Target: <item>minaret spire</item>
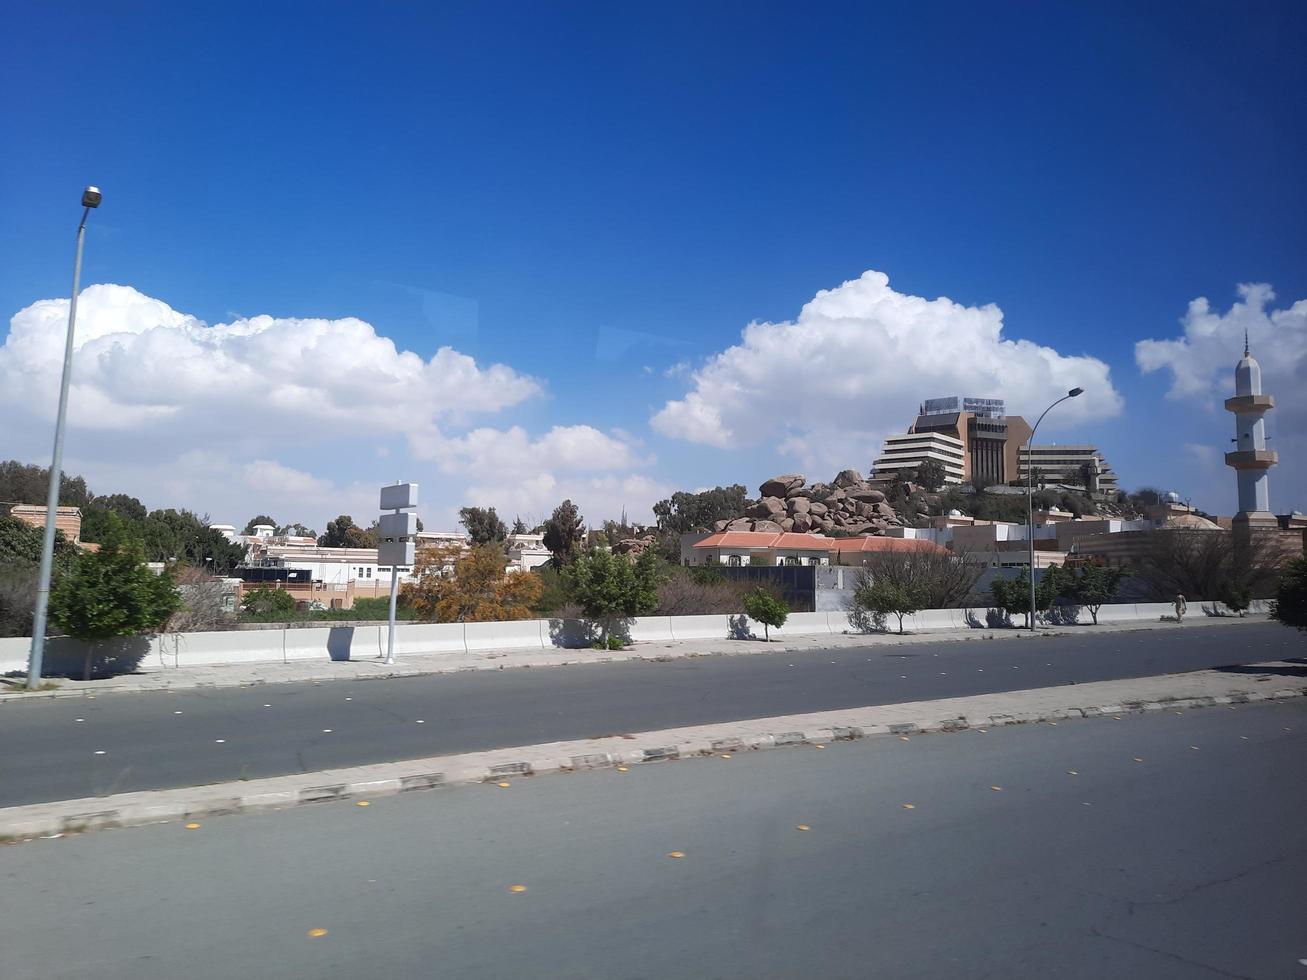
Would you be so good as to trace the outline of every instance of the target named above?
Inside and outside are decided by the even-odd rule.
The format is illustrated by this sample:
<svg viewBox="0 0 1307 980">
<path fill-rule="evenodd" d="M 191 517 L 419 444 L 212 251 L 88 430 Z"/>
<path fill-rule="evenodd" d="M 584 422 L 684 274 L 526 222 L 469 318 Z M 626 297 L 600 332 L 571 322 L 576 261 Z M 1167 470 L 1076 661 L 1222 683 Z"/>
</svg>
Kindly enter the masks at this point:
<svg viewBox="0 0 1307 980">
<path fill-rule="evenodd" d="M 1247 327 L 1245 327 L 1245 340 L 1244 357 L 1250 357 L 1250 350 L 1248 332 Z"/>
</svg>

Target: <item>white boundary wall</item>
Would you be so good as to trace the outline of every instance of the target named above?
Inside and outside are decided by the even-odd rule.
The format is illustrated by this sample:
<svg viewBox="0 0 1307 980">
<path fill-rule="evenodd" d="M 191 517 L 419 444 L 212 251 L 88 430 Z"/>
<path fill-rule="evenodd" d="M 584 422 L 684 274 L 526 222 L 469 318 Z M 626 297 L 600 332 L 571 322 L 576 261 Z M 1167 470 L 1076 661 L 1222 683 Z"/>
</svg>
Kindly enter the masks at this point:
<svg viewBox="0 0 1307 980">
<path fill-rule="evenodd" d="M 149 672 L 187 667 L 247 663 L 282 663 L 311 660 L 365 660 L 385 657 L 386 629 L 386 624 L 184 633 L 150 638 L 129 638 L 96 650 L 119 658 L 121 669 Z M 504 650 L 584 647 L 592 631 L 585 622 L 555 619 L 463 624 L 401 624 L 396 627 L 396 656 Z M 763 627 L 742 614 L 636 618 L 627 622 L 632 641 L 663 643 L 692 639 L 721 640 L 763 635 Z M 904 619 L 904 630 L 915 632 L 988 627 L 987 609 L 923 610 Z M 852 632 L 847 613 L 840 612 L 791 613 L 783 627 L 769 631 L 775 637 Z M 1100 623 L 1155 621 L 1175 614 L 1171 603 L 1107 604 L 1099 612 Z M 46 643 L 47 674 L 80 673 L 86 646 L 70 638 L 56 637 Z M 26 671 L 30 638 L 0 638 L 0 672 Z M 1190 602 L 1188 616 L 1198 621 L 1217 608 L 1215 603 Z M 1258 600 L 1252 604 L 1252 612 L 1267 613 L 1268 603 Z M 1091 623 L 1089 612 L 1081 609 L 1077 622 Z M 886 623 L 891 632 L 897 629 L 897 620 L 891 616 Z"/>
</svg>

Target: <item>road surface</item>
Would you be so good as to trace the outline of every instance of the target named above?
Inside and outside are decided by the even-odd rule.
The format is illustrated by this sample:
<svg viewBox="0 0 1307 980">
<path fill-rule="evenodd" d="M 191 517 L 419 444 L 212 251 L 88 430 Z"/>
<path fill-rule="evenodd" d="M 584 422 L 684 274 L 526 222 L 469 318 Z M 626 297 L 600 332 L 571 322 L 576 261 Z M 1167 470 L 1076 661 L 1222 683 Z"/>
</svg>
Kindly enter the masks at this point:
<svg viewBox="0 0 1307 980">
<path fill-rule="evenodd" d="M 0 704 L 0 745 L 19 748 L 0 755 L 0 806 L 228 781 L 546 742 L 837 709 L 1143 676 L 1292 657 L 1303 652 L 1298 634 L 1274 624 L 1106 633 L 1036 639 L 976 640 L 730 657 L 720 656 L 665 662 L 637 662 L 224 689 L 101 695 L 92 699 L 48 699 Z"/>
<path fill-rule="evenodd" d="M 783 750 L 514 781 L 510 787 L 470 786 L 264 814 L 209 818 L 192 830 L 175 823 L 0 847 L 0 943 L 6 980 L 276 978 L 711 978 L 1018 977 L 1279 978 L 1307 976 L 1302 910 L 1307 887 L 1307 705 L 1299 701 L 1090 720 Z"/>
</svg>

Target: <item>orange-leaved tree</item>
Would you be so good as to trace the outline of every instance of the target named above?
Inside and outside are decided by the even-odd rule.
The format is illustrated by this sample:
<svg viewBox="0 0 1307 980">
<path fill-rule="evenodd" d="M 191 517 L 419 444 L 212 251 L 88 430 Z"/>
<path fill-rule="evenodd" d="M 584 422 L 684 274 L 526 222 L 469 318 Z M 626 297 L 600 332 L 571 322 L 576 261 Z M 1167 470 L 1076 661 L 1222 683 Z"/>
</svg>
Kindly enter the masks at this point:
<svg viewBox="0 0 1307 980">
<path fill-rule="evenodd" d="M 539 577 L 528 572 L 506 572 L 503 549 L 492 545 L 471 548 L 465 552 L 459 545 L 424 549 L 418 554 L 415 564 L 415 582 L 404 587 L 403 598 L 422 618 L 439 622 L 476 622 L 527 619 L 532 617 L 532 606 L 540 597 L 543 587 Z"/>
</svg>

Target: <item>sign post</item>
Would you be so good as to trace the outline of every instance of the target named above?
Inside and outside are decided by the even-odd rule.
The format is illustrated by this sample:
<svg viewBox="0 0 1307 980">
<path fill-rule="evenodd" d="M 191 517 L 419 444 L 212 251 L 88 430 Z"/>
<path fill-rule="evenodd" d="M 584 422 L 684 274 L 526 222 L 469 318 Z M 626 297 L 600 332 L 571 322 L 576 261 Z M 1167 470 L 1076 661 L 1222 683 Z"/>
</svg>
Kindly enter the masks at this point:
<svg viewBox="0 0 1307 980">
<path fill-rule="evenodd" d="M 378 564 L 391 567 L 389 603 L 388 637 L 385 664 L 394 664 L 394 649 L 397 597 L 398 570 L 401 565 L 412 567 L 415 560 L 415 536 L 417 532 L 417 515 L 411 511 L 418 505 L 418 483 L 402 483 L 380 488 L 380 508 L 384 513 L 380 516 L 379 527 Z"/>
</svg>

